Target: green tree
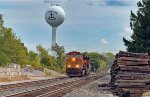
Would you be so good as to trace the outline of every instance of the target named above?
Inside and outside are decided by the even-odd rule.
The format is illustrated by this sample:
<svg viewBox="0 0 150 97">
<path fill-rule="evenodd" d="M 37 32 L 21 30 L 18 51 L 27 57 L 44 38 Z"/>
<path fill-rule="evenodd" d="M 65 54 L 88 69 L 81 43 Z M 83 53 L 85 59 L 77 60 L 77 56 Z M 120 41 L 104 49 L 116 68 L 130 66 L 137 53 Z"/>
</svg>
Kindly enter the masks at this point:
<svg viewBox="0 0 150 97">
<path fill-rule="evenodd" d="M 5 65 L 11 63 L 15 63 L 19 64 L 23 66 L 23 65 L 27 64 L 27 49 L 21 41 L 22 40 L 18 39 L 14 33 L 11 28 L 7 28 L 3 26 L 3 20 L 1 15 L 0 18 L 0 65 Z"/>
<path fill-rule="evenodd" d="M 100 67 L 98 68 L 101 70 L 107 68 L 107 61 L 103 60 L 99 60 Z"/>
<path fill-rule="evenodd" d="M 109 52 L 107 53 L 103 53 L 103 55 L 107 60 L 107 64 L 109 65 L 107 65 L 109 69 L 111 67 L 115 59 L 115 55 Z"/>
<path fill-rule="evenodd" d="M 134 14 L 131 10 L 130 22 L 130 26 L 133 31 L 133 33 L 131 37 L 132 40 L 128 40 L 123 37 L 123 41 L 126 47 L 127 47 L 127 51 L 132 52 L 145 53 L 149 53 L 150 55 L 150 0 L 141 0 L 143 1 L 139 1 L 137 4 L 138 9 L 137 14 Z"/>
<path fill-rule="evenodd" d="M 85 56 L 89 56 L 90 57 L 91 65 L 91 70 L 93 71 L 97 71 L 107 68 L 111 67 L 108 65 L 111 65 L 113 63 L 114 59 L 114 55 L 112 53 L 108 53 L 100 54 L 96 52 L 83 52 L 85 53 L 81 53 Z"/>
<path fill-rule="evenodd" d="M 97 70 L 100 66 L 99 61 L 99 54 L 95 52 L 91 52 L 93 53 L 88 53 L 89 58 L 90 56 L 91 66 L 91 70 L 93 71 Z"/>
<path fill-rule="evenodd" d="M 2 66 L 10 62 L 10 58 L 6 55 L 4 51 L 3 45 L 4 37 L 3 39 L 4 33 L 3 34 L 4 30 L 3 22 L 2 15 L 0 15 L 0 65 L 2 65 Z"/>
<path fill-rule="evenodd" d="M 37 49 L 39 53 L 40 57 L 40 63 L 45 66 L 50 68 L 51 69 L 56 69 L 54 67 L 56 64 L 56 60 L 54 56 L 48 54 L 48 51 L 40 45 L 36 47 L 38 48 Z"/>
<path fill-rule="evenodd" d="M 53 48 L 52 52 L 53 50 L 55 52 L 55 56 L 57 63 L 57 68 L 60 68 L 60 72 L 61 70 L 63 72 L 65 69 L 65 57 L 66 59 L 65 51 L 63 46 L 59 46 L 57 43 Z"/>
<path fill-rule="evenodd" d="M 38 68 L 42 67 L 41 63 L 40 62 L 40 58 L 38 54 L 32 51 L 29 51 L 28 55 L 29 59 L 29 64 L 34 67 Z"/>
<path fill-rule="evenodd" d="M 94 71 L 95 71 L 106 68 L 107 66 L 107 59 L 102 55 L 96 52 L 92 52 L 90 53 L 84 52 L 83 55 L 88 55 L 90 57 L 91 65 L 91 70 Z"/>
</svg>

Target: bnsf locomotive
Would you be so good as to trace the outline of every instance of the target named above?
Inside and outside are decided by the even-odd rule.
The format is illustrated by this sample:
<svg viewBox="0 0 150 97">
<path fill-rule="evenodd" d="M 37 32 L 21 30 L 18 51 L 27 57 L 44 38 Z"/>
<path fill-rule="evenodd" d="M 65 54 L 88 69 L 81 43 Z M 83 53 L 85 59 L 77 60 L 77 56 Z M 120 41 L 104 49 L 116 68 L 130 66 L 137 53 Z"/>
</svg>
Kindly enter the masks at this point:
<svg viewBox="0 0 150 97">
<path fill-rule="evenodd" d="M 66 74 L 69 76 L 82 76 L 86 75 L 90 73 L 91 66 L 90 65 L 90 58 L 87 56 L 82 56 L 84 55 L 79 52 L 74 51 L 72 52 L 67 53 L 66 60 Z"/>
</svg>

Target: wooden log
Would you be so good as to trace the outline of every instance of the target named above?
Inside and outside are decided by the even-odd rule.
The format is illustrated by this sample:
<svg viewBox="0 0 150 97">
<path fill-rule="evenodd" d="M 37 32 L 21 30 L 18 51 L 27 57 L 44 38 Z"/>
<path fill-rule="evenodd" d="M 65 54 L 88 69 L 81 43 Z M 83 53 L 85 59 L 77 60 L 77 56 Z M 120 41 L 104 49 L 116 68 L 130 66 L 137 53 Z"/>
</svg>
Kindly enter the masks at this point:
<svg viewBox="0 0 150 97">
<path fill-rule="evenodd" d="M 117 58 L 122 57 L 129 57 L 142 58 L 149 58 L 148 54 L 146 53 L 134 53 L 119 51 L 121 52 L 117 53 L 115 57 Z"/>
<path fill-rule="evenodd" d="M 142 65 L 140 66 L 145 65 L 149 65 L 148 62 L 132 62 L 126 61 L 122 61 L 117 63 L 118 67 L 120 65 L 133 66 L 135 66 Z"/>
<path fill-rule="evenodd" d="M 145 83 L 143 84 L 150 82 L 150 79 L 137 80 L 124 80 L 121 79 L 116 81 L 118 83 Z"/>
<path fill-rule="evenodd" d="M 112 86 L 116 93 L 120 93 L 124 91 L 123 89 L 124 89 L 125 87 L 126 91 L 130 91 L 134 96 L 132 97 L 140 97 L 140 96 L 143 92 L 145 89 L 145 91 L 150 90 L 150 57 L 145 53 L 133 53 L 120 51 L 117 55 L 116 53 L 116 61 L 115 59 L 114 63 L 111 68 L 111 81 L 113 85 Z M 117 88 L 120 88 L 120 90 L 117 90 Z M 142 89 L 143 91 L 141 91 Z M 136 90 L 137 89 L 139 90 Z"/>
<path fill-rule="evenodd" d="M 150 66 L 149 62 L 148 64 L 135 64 L 133 65 L 129 64 L 131 65 L 125 64 L 120 63 L 122 64 L 120 64 L 119 62 L 116 66 L 116 67 L 121 66 L 130 66 L 141 67 L 139 66 L 144 67 L 150 67 Z M 114 66 L 114 68 L 115 68 L 115 67 Z"/>
<path fill-rule="evenodd" d="M 148 53 L 137 53 L 129 52 L 119 51 L 119 55 L 127 55 L 140 56 L 148 56 Z"/>
<path fill-rule="evenodd" d="M 124 71 L 118 71 L 118 75 L 122 75 L 121 74 L 125 76 L 125 75 L 128 76 L 136 76 L 141 75 L 142 76 L 146 75 L 150 76 L 150 74 L 149 73 L 145 73 L 135 72 L 130 71 L 132 72 Z"/>
<path fill-rule="evenodd" d="M 142 93 L 142 94 L 149 91 L 149 89 L 145 87 L 146 88 L 123 88 L 124 91 L 130 91 L 132 93 Z"/>
<path fill-rule="evenodd" d="M 132 88 L 130 87 L 134 88 L 138 87 L 138 88 L 142 87 L 141 88 L 149 87 L 144 83 L 120 83 L 114 82 L 114 85 L 121 88 L 128 88 L 128 87 Z"/>
<path fill-rule="evenodd" d="M 150 58 L 149 56 L 141 56 L 129 55 L 117 54 L 115 57 L 116 59 L 122 57 L 128 57 L 131 58 L 129 57 L 133 58 L 131 57 L 138 58 Z"/>
<path fill-rule="evenodd" d="M 136 87 L 130 87 L 124 88 L 116 87 L 117 88 L 114 90 L 125 91 L 137 92 L 135 93 L 143 92 L 141 93 L 146 92 L 150 90 L 146 87 L 140 87 L 134 88 Z"/>
<path fill-rule="evenodd" d="M 124 65 L 120 65 L 116 67 L 119 68 L 117 67 L 122 68 L 134 68 L 137 69 L 135 68 L 146 69 L 150 69 L 150 67 L 148 65 L 138 66 L 128 66 Z"/>
<path fill-rule="evenodd" d="M 121 80 L 119 79 L 126 80 L 136 80 L 149 79 L 150 77 L 150 76 L 124 76 L 116 75 L 115 78 L 115 80 Z"/>
<path fill-rule="evenodd" d="M 150 67 L 146 67 L 138 66 L 126 66 L 120 65 L 119 68 L 120 66 L 120 70 L 133 71 L 149 71 L 150 73 Z"/>
<path fill-rule="evenodd" d="M 149 58 L 140 58 L 128 57 L 121 57 L 117 59 L 117 62 L 126 61 L 141 62 L 148 62 L 149 60 Z"/>
</svg>

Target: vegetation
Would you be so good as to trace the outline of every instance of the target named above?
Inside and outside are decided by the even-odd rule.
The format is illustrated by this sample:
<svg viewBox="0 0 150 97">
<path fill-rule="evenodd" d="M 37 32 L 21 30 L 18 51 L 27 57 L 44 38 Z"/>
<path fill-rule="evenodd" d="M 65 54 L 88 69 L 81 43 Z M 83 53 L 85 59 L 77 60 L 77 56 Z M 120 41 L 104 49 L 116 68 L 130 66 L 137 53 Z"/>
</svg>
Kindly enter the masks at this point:
<svg viewBox="0 0 150 97">
<path fill-rule="evenodd" d="M 137 14 L 134 14 L 131 10 L 130 22 L 130 26 L 133 31 L 133 33 L 131 37 L 132 40 L 128 40 L 124 38 L 123 39 L 124 43 L 127 48 L 127 51 L 132 52 L 142 53 L 146 53 L 150 54 L 150 0 L 141 0 L 143 1 L 139 1 L 137 4 L 138 9 Z"/>
<path fill-rule="evenodd" d="M 43 66 L 51 69 L 56 71 L 63 72 L 65 71 L 65 56 L 64 49 L 56 44 L 55 48 L 54 46 L 53 49 L 53 53 L 55 53 L 53 56 L 49 54 L 47 50 L 41 46 L 42 45 L 37 46 L 37 49 L 39 53 L 40 59 L 41 59 L 40 62 L 42 65 Z"/>
<path fill-rule="evenodd" d="M 90 57 L 91 65 L 91 70 L 95 72 L 96 71 L 98 71 L 102 69 L 111 67 L 112 64 L 114 60 L 114 55 L 111 53 L 106 53 L 100 54 L 96 52 L 92 52 L 90 53 L 86 52 L 82 53 L 86 56 L 89 56 Z"/>
<path fill-rule="evenodd" d="M 17 38 L 13 32 L 11 28 L 7 28 L 3 26 L 3 23 L 2 16 L 0 16 L 0 64 L 1 66 L 5 65 L 9 63 L 16 63 L 21 65 L 22 67 L 25 64 L 27 64 L 27 60 L 28 56 L 27 48 L 25 47 L 23 43 L 21 43 L 20 39 Z"/>
<path fill-rule="evenodd" d="M 33 67 L 37 68 L 41 68 L 42 66 L 40 61 L 41 61 L 39 54 L 36 53 L 32 51 L 29 51 L 28 56 L 28 64 L 29 64 Z"/>
<path fill-rule="evenodd" d="M 27 65 L 31 65 L 33 67 L 37 68 L 41 68 L 45 67 L 59 72 L 64 72 L 65 70 L 65 57 L 66 57 L 65 53 L 64 48 L 56 44 L 52 49 L 53 54 L 49 54 L 48 50 L 47 50 L 40 45 L 38 46 L 37 47 L 38 54 L 33 51 L 28 51 L 27 49 L 21 41 L 21 40 L 17 38 L 15 34 L 12 30 L 11 28 L 7 28 L 3 26 L 3 20 L 1 15 L 0 17 L 0 66 L 4 66 L 10 63 L 14 63 L 19 64 L 23 67 Z M 111 64 L 114 58 L 114 55 L 111 53 L 100 54 L 96 52 L 89 52 L 91 53 L 85 52 L 84 55 L 86 55 L 90 56 L 92 68 L 92 71 L 95 71 L 100 70 L 104 68 L 111 67 L 107 64 Z M 48 74 L 47 72 L 44 73 Z"/>
</svg>

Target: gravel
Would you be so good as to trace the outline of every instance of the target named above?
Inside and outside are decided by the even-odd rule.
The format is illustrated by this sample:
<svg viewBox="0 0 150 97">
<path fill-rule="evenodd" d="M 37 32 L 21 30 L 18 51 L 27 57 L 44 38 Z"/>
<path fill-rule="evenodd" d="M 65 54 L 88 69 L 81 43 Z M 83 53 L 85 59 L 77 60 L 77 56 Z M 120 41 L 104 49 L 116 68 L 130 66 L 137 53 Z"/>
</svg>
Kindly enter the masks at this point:
<svg viewBox="0 0 150 97">
<path fill-rule="evenodd" d="M 115 96 L 108 90 L 111 88 L 107 87 L 99 87 L 99 85 L 103 85 L 108 83 L 110 81 L 110 77 L 108 74 L 107 76 L 103 76 L 105 77 L 100 78 L 97 80 L 92 82 L 87 85 L 80 88 L 81 89 L 76 89 L 73 91 L 69 93 L 68 93 L 62 97 L 117 97 L 119 96 Z"/>
</svg>

